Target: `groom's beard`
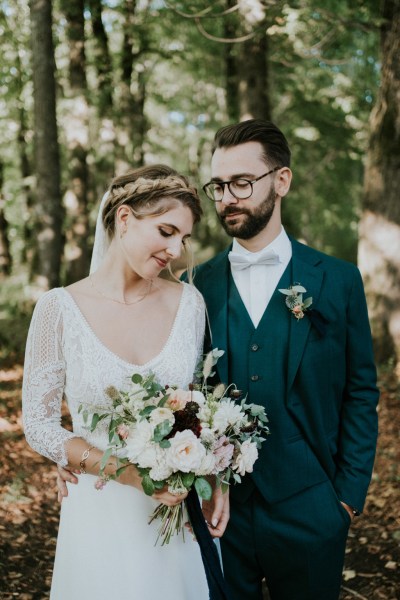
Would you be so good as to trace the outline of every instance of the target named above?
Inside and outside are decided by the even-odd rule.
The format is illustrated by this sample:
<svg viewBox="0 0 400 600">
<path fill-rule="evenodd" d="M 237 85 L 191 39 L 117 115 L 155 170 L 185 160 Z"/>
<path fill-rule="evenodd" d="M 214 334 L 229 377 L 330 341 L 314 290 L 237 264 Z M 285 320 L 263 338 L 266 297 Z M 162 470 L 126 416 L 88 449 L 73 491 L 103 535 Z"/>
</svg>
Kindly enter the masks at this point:
<svg viewBox="0 0 400 600">
<path fill-rule="evenodd" d="M 245 240 L 251 239 L 261 232 L 268 224 L 272 216 L 275 206 L 276 197 L 277 195 L 272 188 L 262 204 L 254 209 L 241 208 L 238 212 L 237 206 L 227 205 L 223 211 L 217 214 L 220 222 L 227 234 L 232 237 Z M 226 223 L 225 217 L 228 215 L 238 213 L 245 216 L 239 224 L 232 220 Z"/>
</svg>

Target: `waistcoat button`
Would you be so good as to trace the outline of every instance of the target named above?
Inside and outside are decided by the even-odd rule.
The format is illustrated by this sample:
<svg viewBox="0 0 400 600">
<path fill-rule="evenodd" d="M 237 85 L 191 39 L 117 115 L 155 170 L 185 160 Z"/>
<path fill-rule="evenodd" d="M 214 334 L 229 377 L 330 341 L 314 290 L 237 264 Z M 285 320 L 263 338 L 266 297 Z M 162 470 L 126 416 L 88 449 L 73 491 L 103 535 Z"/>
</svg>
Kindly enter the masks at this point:
<svg viewBox="0 0 400 600">
<path fill-rule="evenodd" d="M 259 379 L 259 375 L 252 375 L 251 377 L 251 381 L 258 381 Z"/>
<path fill-rule="evenodd" d="M 255 352 L 256 351 L 259 349 L 259 345 L 258 344 L 254 344 L 251 346 L 251 350 Z"/>
</svg>

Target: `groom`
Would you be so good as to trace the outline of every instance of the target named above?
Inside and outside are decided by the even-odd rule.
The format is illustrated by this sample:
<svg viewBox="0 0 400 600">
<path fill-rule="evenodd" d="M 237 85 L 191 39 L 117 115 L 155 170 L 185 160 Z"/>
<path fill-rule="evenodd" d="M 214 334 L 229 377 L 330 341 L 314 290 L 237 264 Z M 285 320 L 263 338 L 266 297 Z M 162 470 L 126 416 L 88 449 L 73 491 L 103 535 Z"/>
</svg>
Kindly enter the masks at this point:
<svg viewBox="0 0 400 600">
<path fill-rule="evenodd" d="M 321 253 L 288 237 L 281 223 L 281 203 L 289 190 L 292 177 L 288 142 L 273 122 L 250 120 L 220 129 L 215 136 L 211 168 L 212 178 L 203 188 L 209 199 L 214 202 L 220 223 L 233 240 L 231 247 L 196 269 L 195 284 L 206 299 L 213 345 L 226 351 L 217 364 L 218 378 L 224 382 L 233 382 L 246 394 L 248 401 L 266 406 L 271 434 L 263 445 L 253 473 L 230 491 L 231 517 L 221 540 L 224 571 L 233 600 L 262 600 L 261 581 L 265 578 L 272 600 L 338 600 L 346 539 L 351 520 L 362 511 L 372 471 L 376 444 L 378 395 L 366 303 L 359 271 L 353 265 Z M 207 520 L 214 523 L 218 537 L 224 530 L 229 510 L 223 497 L 216 495 L 216 501 L 204 507 Z M 288 307 L 284 291 L 294 285 L 301 286 L 307 291 L 293 294 L 294 306 Z"/>
</svg>

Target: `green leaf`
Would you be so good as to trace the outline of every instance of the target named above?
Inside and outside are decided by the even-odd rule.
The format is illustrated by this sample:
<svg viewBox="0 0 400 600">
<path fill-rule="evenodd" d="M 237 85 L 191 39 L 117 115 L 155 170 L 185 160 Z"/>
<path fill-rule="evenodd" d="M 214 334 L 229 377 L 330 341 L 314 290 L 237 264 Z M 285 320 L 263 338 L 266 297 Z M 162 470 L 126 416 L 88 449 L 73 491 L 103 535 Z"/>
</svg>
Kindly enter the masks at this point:
<svg viewBox="0 0 400 600">
<path fill-rule="evenodd" d="M 108 448 L 104 453 L 101 460 L 100 465 L 100 469 L 104 469 L 107 463 L 107 462 L 112 454 L 113 449 L 112 448 Z"/>
<path fill-rule="evenodd" d="M 100 418 L 99 414 L 96 413 L 92 415 L 91 429 L 92 433 L 95 429 L 100 419 Z"/>
<path fill-rule="evenodd" d="M 142 383 L 143 379 L 143 377 L 139 374 L 133 374 L 131 378 L 131 381 L 136 384 L 138 384 Z"/>
<path fill-rule="evenodd" d="M 162 439 L 159 443 L 159 445 L 160 447 L 166 449 L 164 448 L 169 448 L 171 445 L 170 441 L 167 439 Z"/>
<path fill-rule="evenodd" d="M 163 488 L 165 486 L 165 482 L 163 481 L 153 481 L 153 482 L 155 489 L 159 490 Z"/>
<path fill-rule="evenodd" d="M 155 405 L 150 405 L 148 406 L 147 406 L 138 414 L 142 417 L 146 417 L 151 414 L 151 412 L 157 408 Z"/>
<path fill-rule="evenodd" d="M 241 483 L 241 479 L 240 475 L 236 474 L 238 473 L 233 473 L 233 478 L 236 483 Z"/>
<path fill-rule="evenodd" d="M 129 465 L 124 465 L 122 466 L 116 470 L 115 475 L 117 479 L 124 471 L 127 467 Z"/>
<path fill-rule="evenodd" d="M 227 482 L 222 482 L 221 485 L 221 489 L 222 493 L 226 493 L 229 489 L 230 486 L 229 485 Z"/>
<path fill-rule="evenodd" d="M 142 486 L 145 494 L 149 496 L 152 496 L 155 491 L 155 486 L 151 478 L 148 474 L 142 476 Z"/>
<path fill-rule="evenodd" d="M 202 477 L 200 477 L 195 479 L 194 485 L 196 490 L 198 494 L 201 498 L 206 500 L 210 500 L 212 496 L 212 488 L 208 481 Z"/>
<path fill-rule="evenodd" d="M 154 432 L 153 438 L 155 442 L 160 442 L 164 437 L 170 433 L 173 427 L 173 426 L 170 421 L 166 420 L 163 421 L 163 422 L 159 424 L 155 427 Z"/>
<path fill-rule="evenodd" d="M 313 300 L 312 297 L 309 297 L 305 299 L 303 304 L 303 308 L 305 309 L 309 307 L 310 306 L 311 306 Z"/>
<path fill-rule="evenodd" d="M 187 488 L 185 489 L 189 489 L 192 487 L 195 477 L 196 476 L 192 473 L 184 473 L 181 478 L 182 480 L 183 485 Z"/>
</svg>

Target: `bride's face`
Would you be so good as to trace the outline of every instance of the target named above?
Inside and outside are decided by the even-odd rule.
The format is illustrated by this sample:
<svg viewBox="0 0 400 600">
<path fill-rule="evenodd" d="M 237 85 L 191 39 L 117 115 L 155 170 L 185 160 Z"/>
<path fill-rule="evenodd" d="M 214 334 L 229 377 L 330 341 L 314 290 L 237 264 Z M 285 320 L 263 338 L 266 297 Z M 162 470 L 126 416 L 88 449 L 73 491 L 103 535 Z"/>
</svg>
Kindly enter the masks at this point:
<svg viewBox="0 0 400 600">
<path fill-rule="evenodd" d="M 122 253 L 123 259 L 133 271 L 142 277 L 147 279 L 155 277 L 173 260 L 179 258 L 183 249 L 186 240 L 190 237 L 193 226 L 193 215 L 189 208 L 180 203 L 161 215 L 153 216 L 147 216 L 141 219 L 137 219 L 128 207 L 122 207 L 119 216 L 119 231 L 123 233 L 121 238 L 117 232 L 116 242 Z"/>
</svg>

